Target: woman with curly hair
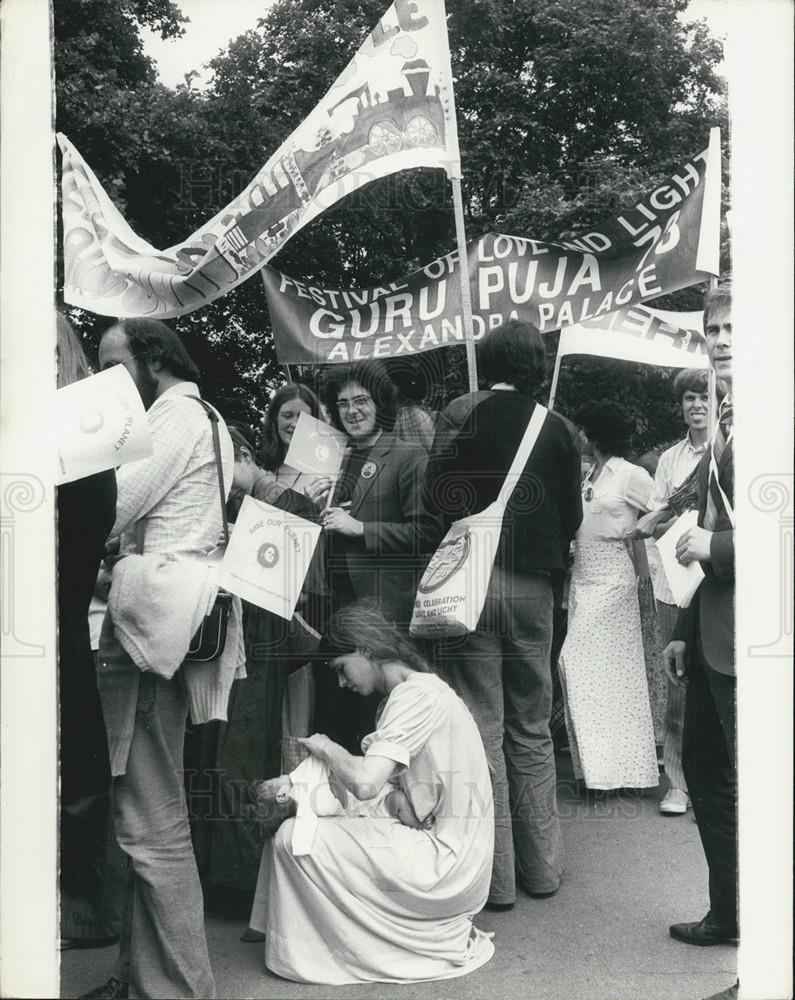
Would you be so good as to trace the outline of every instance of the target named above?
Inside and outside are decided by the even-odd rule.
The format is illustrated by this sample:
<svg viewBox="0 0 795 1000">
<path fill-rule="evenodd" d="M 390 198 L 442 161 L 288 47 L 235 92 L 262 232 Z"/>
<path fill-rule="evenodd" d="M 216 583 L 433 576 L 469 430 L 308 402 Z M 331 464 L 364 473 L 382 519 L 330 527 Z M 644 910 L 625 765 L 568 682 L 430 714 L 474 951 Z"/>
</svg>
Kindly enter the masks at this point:
<svg viewBox="0 0 795 1000">
<path fill-rule="evenodd" d="M 583 520 L 575 539 L 575 555 L 571 581 L 567 638 L 560 653 L 559 667 L 565 695 L 566 719 L 575 773 L 589 789 L 607 790 L 625 787 L 656 787 L 660 782 L 645 666 L 636 578 L 625 540 L 633 532 L 639 515 L 648 512 L 654 481 L 644 469 L 626 460 L 636 421 L 617 403 L 605 400 L 585 403 L 574 416 L 584 438 L 584 448 L 595 460 L 582 482 Z"/>
<path fill-rule="evenodd" d="M 394 436 L 393 429 L 398 408 L 398 393 L 383 364 L 373 360 L 331 367 L 323 383 L 323 396 L 333 425 L 345 433 L 348 440 L 346 459 L 329 505 L 321 514 L 327 549 L 332 612 L 360 599 L 377 600 L 386 617 L 407 632 L 419 579 L 428 557 L 440 537 L 439 524 L 423 507 L 421 494 L 427 456 L 423 448 Z M 329 680 L 328 671 L 317 673 L 316 728 L 352 749 L 357 747 L 363 735 L 371 731 L 376 701 L 352 698 Z"/>
</svg>

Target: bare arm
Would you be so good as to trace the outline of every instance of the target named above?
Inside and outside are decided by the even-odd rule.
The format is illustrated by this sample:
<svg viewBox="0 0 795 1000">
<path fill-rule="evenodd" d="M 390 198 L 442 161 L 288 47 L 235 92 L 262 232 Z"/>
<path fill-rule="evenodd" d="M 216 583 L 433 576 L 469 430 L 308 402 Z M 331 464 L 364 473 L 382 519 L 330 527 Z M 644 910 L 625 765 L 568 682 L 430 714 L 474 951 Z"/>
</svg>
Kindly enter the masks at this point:
<svg viewBox="0 0 795 1000">
<path fill-rule="evenodd" d="M 307 738 L 299 740 L 313 756 L 317 757 L 326 763 L 332 773 L 338 778 L 348 791 L 361 801 L 375 798 L 394 773 L 398 765 L 388 758 L 376 756 L 364 757 L 354 756 L 323 734 L 315 734 Z"/>
</svg>

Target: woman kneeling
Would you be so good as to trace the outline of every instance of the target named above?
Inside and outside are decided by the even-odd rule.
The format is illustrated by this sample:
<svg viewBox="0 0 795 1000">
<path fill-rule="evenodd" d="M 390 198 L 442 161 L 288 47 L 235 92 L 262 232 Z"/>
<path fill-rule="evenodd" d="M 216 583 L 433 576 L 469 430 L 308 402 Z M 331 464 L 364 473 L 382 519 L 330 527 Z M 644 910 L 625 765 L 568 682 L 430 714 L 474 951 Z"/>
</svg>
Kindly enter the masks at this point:
<svg viewBox="0 0 795 1000">
<path fill-rule="evenodd" d="M 494 951 L 490 937 L 473 927 L 473 917 L 488 899 L 493 847 L 493 811 L 487 762 L 477 727 L 461 699 L 426 667 L 425 662 L 371 604 L 350 605 L 331 618 L 320 650 L 342 686 L 363 697 L 378 692 L 385 696 L 377 715 L 376 730 L 362 741 L 363 756 L 354 756 L 322 734 L 302 741 L 333 792 L 334 806 L 313 809 L 339 815 L 307 816 L 314 796 L 298 794 L 298 817 L 284 822 L 264 851 L 251 921 L 252 928 L 266 934 L 265 959 L 269 970 L 294 981 L 328 984 L 436 980 L 464 975 L 489 961 Z M 262 794 L 282 797 L 291 785 L 287 777 L 268 783 Z M 298 840 L 306 841 L 307 822 L 310 846 L 296 850 Z"/>
</svg>

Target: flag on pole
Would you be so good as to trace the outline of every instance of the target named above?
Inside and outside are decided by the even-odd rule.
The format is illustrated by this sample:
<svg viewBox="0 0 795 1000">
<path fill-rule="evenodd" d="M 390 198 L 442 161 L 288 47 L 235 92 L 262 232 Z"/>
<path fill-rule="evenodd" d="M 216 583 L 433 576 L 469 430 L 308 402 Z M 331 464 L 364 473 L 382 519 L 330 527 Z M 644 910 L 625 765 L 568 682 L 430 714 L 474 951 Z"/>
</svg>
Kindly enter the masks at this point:
<svg viewBox="0 0 795 1000">
<path fill-rule="evenodd" d="M 296 424 L 285 459 L 285 464 L 298 471 L 310 474 L 335 477 L 341 469 L 347 441 L 346 435 L 328 424 L 313 417 L 308 413 L 302 411 Z"/>
<path fill-rule="evenodd" d="M 705 340 L 702 332 L 702 312 L 681 313 L 657 310 L 639 304 L 561 329 L 558 351 L 559 356 L 574 354 L 591 355 L 675 368 L 708 368 Z"/>
<path fill-rule="evenodd" d="M 237 198 L 183 242 L 160 252 L 133 232 L 77 150 L 62 133 L 57 138 L 63 155 L 62 174 L 65 273 L 64 298 L 69 303 L 107 316 L 168 318 L 185 314 L 227 293 L 262 267 L 294 233 L 345 196 L 377 178 L 411 167 L 439 167 L 460 178 L 460 162 L 454 116 L 453 93 L 443 0 L 395 0 L 316 108 L 276 151 Z"/>
</svg>

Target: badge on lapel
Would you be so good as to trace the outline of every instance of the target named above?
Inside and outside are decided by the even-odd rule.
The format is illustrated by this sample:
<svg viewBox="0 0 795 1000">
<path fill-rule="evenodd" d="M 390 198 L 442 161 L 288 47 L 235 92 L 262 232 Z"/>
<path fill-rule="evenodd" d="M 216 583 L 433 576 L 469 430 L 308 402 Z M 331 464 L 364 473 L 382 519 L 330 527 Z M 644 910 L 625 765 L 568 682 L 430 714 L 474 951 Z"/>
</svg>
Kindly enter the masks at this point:
<svg viewBox="0 0 795 1000">
<path fill-rule="evenodd" d="M 377 467 L 375 463 L 371 461 L 368 461 L 363 464 L 361 471 L 361 477 L 366 480 L 371 479 L 377 473 Z"/>
</svg>

